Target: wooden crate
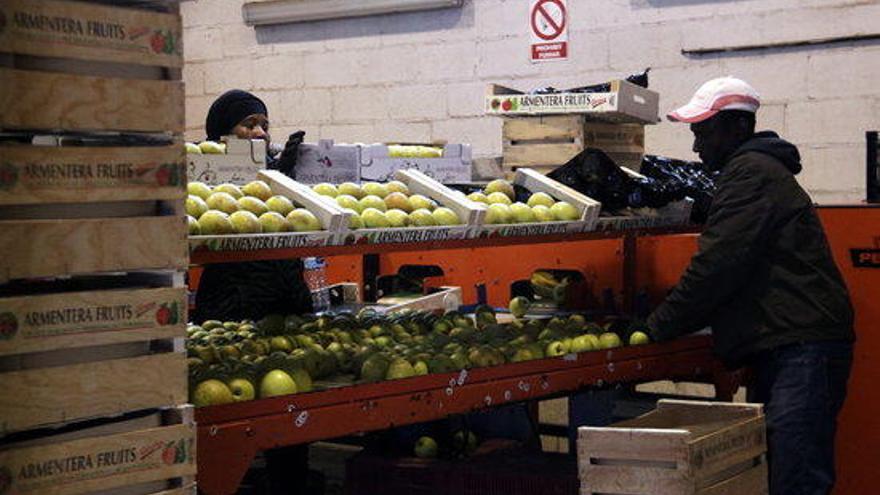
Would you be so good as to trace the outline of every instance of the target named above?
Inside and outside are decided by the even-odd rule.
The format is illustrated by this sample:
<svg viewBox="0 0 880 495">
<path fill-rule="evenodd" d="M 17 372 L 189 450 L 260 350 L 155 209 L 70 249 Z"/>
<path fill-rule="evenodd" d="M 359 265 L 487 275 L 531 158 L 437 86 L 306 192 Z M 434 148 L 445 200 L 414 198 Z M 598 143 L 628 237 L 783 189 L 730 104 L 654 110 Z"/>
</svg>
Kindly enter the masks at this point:
<svg viewBox="0 0 880 495">
<path fill-rule="evenodd" d="M 645 415 L 604 428 L 579 427 L 578 454 L 582 495 L 605 494 L 654 495 L 756 495 L 768 493 L 767 477 L 765 424 L 761 405 L 671 400 L 659 400 L 657 409 Z"/>
<path fill-rule="evenodd" d="M 638 170 L 644 153 L 644 126 L 639 124 L 614 124 L 590 121 L 585 115 L 573 115 L 509 117 L 504 119 L 502 131 L 503 137 L 503 167 L 510 176 L 520 167 L 528 167 L 546 173 L 567 162 L 580 152 L 589 147 L 601 149 L 620 165 Z"/>
<path fill-rule="evenodd" d="M 108 421 L 95 421 L 71 426 L 61 430 L 31 432 L 27 437 L 11 439 L 0 448 L 0 483 L 5 495 L 67 495 L 109 493 L 116 495 L 194 495 L 194 476 L 196 472 L 196 432 L 192 417 L 192 408 L 188 406 L 134 414 Z"/>
<path fill-rule="evenodd" d="M 67 422 L 187 403 L 186 358 L 183 351 L 186 323 L 186 297 L 182 274 L 175 272 L 164 272 L 64 278 L 57 280 L 23 281 L 3 286 L 0 301 L 0 386 L 5 391 L 0 397 L 0 436 L 32 428 L 52 426 Z"/>
</svg>

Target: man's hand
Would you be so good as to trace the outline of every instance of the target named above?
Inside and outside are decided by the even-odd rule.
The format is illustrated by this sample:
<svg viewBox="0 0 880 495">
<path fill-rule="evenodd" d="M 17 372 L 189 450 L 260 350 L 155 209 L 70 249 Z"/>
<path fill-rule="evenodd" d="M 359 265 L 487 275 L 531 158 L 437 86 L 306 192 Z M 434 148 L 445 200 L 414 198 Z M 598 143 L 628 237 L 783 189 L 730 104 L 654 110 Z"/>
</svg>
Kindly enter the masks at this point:
<svg viewBox="0 0 880 495">
<path fill-rule="evenodd" d="M 299 145 L 304 141 L 305 131 L 298 131 L 290 135 L 287 142 L 277 161 L 277 169 L 289 177 L 295 178 L 295 168 L 297 163 L 298 149 Z"/>
</svg>

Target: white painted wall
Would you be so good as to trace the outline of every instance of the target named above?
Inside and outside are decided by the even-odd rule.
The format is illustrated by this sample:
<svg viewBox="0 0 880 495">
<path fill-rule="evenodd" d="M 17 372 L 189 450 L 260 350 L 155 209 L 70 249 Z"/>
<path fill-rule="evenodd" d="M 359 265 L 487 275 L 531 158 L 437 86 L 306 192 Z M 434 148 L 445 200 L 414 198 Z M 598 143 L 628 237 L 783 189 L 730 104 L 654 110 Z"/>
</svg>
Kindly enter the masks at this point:
<svg viewBox="0 0 880 495">
<path fill-rule="evenodd" d="M 711 77 L 734 75 L 750 81 L 764 97 L 758 127 L 773 129 L 800 146 L 805 168 L 800 177 L 817 202 L 855 201 L 864 197 L 864 131 L 880 129 L 880 42 L 868 41 L 697 57 L 681 55 L 682 48 L 754 44 L 880 32 L 880 3 L 868 0 L 570 0 L 570 60 L 533 65 L 528 61 L 527 0 L 466 0 L 464 8 L 395 15 L 254 28 L 244 26 L 241 15 L 242 0 L 189 0 L 181 4 L 184 24 L 187 137 L 202 139 L 205 113 L 215 97 L 228 88 L 252 90 L 267 102 L 277 142 L 296 129 L 304 129 L 310 142 L 324 137 L 347 142 L 448 140 L 473 143 L 475 156 L 498 156 L 501 152 L 501 120 L 483 115 L 483 97 L 487 83 L 498 83 L 524 89 L 550 85 L 561 88 L 599 82 L 653 66 L 650 87 L 661 94 L 661 114 L 686 101 L 700 84 Z M 647 152 L 692 159 L 690 133 L 686 127 L 665 122 L 647 130 Z"/>
</svg>

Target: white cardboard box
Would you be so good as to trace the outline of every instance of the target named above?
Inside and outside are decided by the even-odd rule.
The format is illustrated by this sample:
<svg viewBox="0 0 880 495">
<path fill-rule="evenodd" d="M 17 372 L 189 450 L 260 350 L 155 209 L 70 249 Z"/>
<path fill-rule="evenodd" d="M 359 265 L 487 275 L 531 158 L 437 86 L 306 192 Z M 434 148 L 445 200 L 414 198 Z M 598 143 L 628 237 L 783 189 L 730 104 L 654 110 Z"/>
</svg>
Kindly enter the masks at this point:
<svg viewBox="0 0 880 495">
<path fill-rule="evenodd" d="M 227 182 L 240 185 L 254 180 L 259 171 L 267 168 L 267 153 L 266 142 L 262 140 L 243 140 L 228 136 L 221 139 L 226 145 L 226 154 L 198 154 L 190 153 L 186 155 L 188 181 L 200 181 L 210 185 L 216 185 Z"/>
<path fill-rule="evenodd" d="M 392 180 L 396 171 L 414 169 L 442 183 L 468 181 L 472 180 L 472 155 L 471 146 L 466 144 L 444 144 L 442 157 L 436 158 L 409 157 L 405 158 L 389 156 L 389 147 L 384 144 L 375 144 L 363 147 L 361 158 L 361 178 L 365 180 L 378 181 Z"/>
<path fill-rule="evenodd" d="M 604 120 L 621 123 L 639 123 L 654 124 L 658 123 L 659 107 L 659 94 L 655 92 L 624 80 L 610 81 L 611 91 L 599 93 L 564 93 L 535 95 L 494 84 L 489 86 L 485 102 L 485 113 L 496 115 L 531 115 L 580 113 L 589 114 L 598 120 Z"/>
<path fill-rule="evenodd" d="M 299 146 L 296 169 L 296 180 L 304 184 L 314 184 L 325 182 L 336 184 L 344 182 L 359 182 L 362 146 L 357 144 L 334 144 L 334 140 L 321 140 L 317 143 L 303 143 Z"/>
</svg>

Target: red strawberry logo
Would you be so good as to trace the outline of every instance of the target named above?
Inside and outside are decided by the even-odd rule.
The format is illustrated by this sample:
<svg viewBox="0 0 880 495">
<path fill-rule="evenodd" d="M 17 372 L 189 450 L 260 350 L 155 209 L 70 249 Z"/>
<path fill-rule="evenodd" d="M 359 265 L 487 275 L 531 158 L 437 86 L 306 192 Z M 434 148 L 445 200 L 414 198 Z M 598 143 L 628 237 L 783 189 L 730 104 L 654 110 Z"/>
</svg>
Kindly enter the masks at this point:
<svg viewBox="0 0 880 495">
<path fill-rule="evenodd" d="M 492 99 L 491 102 L 491 108 L 497 110 L 499 107 L 501 103 L 499 99 Z"/>
<path fill-rule="evenodd" d="M 156 53 L 162 53 L 164 50 L 166 42 L 165 38 L 160 31 L 156 31 L 150 38 L 150 45 L 152 50 Z"/>
<path fill-rule="evenodd" d="M 18 328 L 18 324 L 17 319 L 13 313 L 9 312 L 0 313 L 0 340 L 8 340 L 13 338 L 17 332 Z"/>
<path fill-rule="evenodd" d="M 512 106 L 512 102 L 509 100 L 505 100 L 501 105 L 501 106 L 504 111 L 508 111 L 511 110 Z"/>
<path fill-rule="evenodd" d="M 156 320 L 158 324 L 162 326 L 170 324 L 172 315 L 171 311 L 165 303 L 156 311 Z"/>
<path fill-rule="evenodd" d="M 164 166 L 160 166 L 156 173 L 156 180 L 159 186 L 165 186 L 170 183 L 171 173 L 168 167 Z"/>
<path fill-rule="evenodd" d="M 165 464 L 170 465 L 174 464 L 176 460 L 177 456 L 177 450 L 172 441 L 165 447 L 161 455 L 162 460 Z"/>
</svg>

